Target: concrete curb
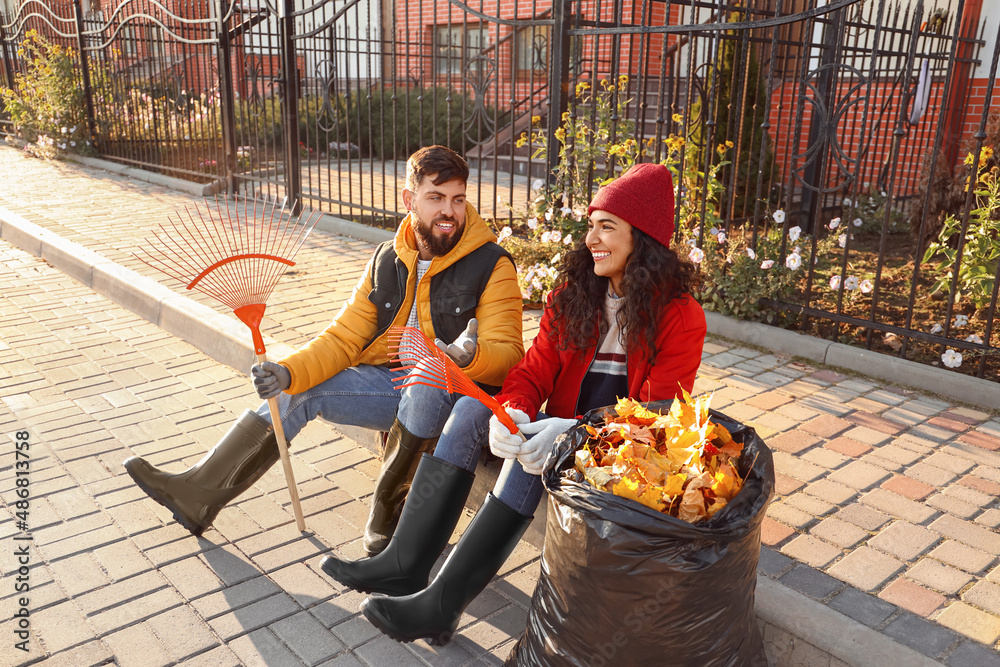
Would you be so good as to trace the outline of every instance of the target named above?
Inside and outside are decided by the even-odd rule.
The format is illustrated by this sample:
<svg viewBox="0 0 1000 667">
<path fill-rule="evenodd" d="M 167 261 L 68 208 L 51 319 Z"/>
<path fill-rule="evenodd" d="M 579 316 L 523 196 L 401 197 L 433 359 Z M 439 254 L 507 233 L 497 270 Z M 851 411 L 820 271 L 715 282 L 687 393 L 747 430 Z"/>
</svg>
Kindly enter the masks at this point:
<svg viewBox="0 0 1000 667">
<path fill-rule="evenodd" d="M 187 341 L 217 361 L 244 372 L 248 371 L 255 358 L 249 333 L 242 323 L 194 300 L 177 294 L 159 283 L 107 259 L 103 256 L 53 233 L 4 208 L 0 208 L 0 237 L 25 251 L 43 259 L 56 268 L 136 314 Z M 283 356 L 292 350 L 288 346 L 272 339 L 265 339 L 265 344 L 274 356 Z"/>
<path fill-rule="evenodd" d="M 187 297 L 178 295 L 157 282 L 108 260 L 101 255 L 60 237 L 0 206 L 0 237 L 36 256 L 126 308 L 193 345 L 217 361 L 246 373 L 252 364 L 254 356 L 248 333 L 243 324 Z M 879 664 L 889 667 L 919 667 L 939 664 L 848 618 L 766 577 L 757 576 L 756 610 L 762 620 L 783 628 L 819 649 L 853 665 Z M 824 343 L 807 336 L 758 324 L 742 323 L 710 313 L 709 329 L 718 335 L 812 359 Z M 265 343 L 275 359 L 291 351 L 289 346 L 267 338 Z"/>
<path fill-rule="evenodd" d="M 130 178 L 181 191 L 195 196 L 206 197 L 213 196 L 222 192 L 225 188 L 225 179 L 220 179 L 208 184 L 195 183 L 190 181 L 153 172 L 136 167 L 98 158 L 94 158 L 71 154 L 64 155 L 66 160 L 126 176 Z"/>
<path fill-rule="evenodd" d="M 756 591 L 756 613 L 761 620 L 779 627 L 794 630 L 794 634 L 814 646 L 851 665 L 877 665 L 881 667 L 939 667 L 940 663 L 910 648 L 898 643 L 882 634 L 806 596 L 764 576 L 758 575 Z"/>
<path fill-rule="evenodd" d="M 801 357 L 818 363 L 941 395 L 976 406 L 1000 411 L 1000 392 L 996 383 L 903 359 L 842 344 L 823 340 L 798 332 L 758 323 L 740 321 L 712 312 L 706 312 L 708 330 L 711 334 L 757 346 L 776 352 Z"/>
</svg>

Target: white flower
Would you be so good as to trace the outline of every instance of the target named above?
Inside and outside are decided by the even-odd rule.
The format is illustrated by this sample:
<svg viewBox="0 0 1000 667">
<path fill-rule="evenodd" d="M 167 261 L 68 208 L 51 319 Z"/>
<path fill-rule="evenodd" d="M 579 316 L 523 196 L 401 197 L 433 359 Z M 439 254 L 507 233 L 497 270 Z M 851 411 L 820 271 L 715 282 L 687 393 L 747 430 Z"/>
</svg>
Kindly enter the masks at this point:
<svg viewBox="0 0 1000 667">
<path fill-rule="evenodd" d="M 692 262 L 697 264 L 702 262 L 704 258 L 704 252 L 700 248 L 694 247 L 689 252 L 689 258 Z"/>
<path fill-rule="evenodd" d="M 844 282 L 844 287 L 849 291 L 853 291 L 859 287 L 859 279 L 855 276 L 848 276 Z"/>
<path fill-rule="evenodd" d="M 788 237 L 790 241 L 794 242 L 798 240 L 801 234 L 801 228 L 798 226 L 793 226 L 788 231 Z"/>
<path fill-rule="evenodd" d="M 712 227 L 709 231 L 709 234 L 713 236 L 717 236 L 719 232 L 719 231 L 716 227 Z"/>
<path fill-rule="evenodd" d="M 558 264 L 561 258 L 561 253 L 558 253 L 550 259 L 550 264 L 554 266 Z"/>
<path fill-rule="evenodd" d="M 559 232 L 554 230 L 552 231 L 544 232 L 541 236 L 541 242 L 557 242 L 559 239 Z"/>
<path fill-rule="evenodd" d="M 855 227 L 859 227 L 863 225 L 863 220 L 860 218 L 855 218 L 852 223 Z"/>
<path fill-rule="evenodd" d="M 885 191 L 880 191 L 880 195 L 883 197 L 885 197 L 887 196 L 887 192 Z"/>
<path fill-rule="evenodd" d="M 717 239 L 720 244 L 725 243 L 726 239 L 726 235 L 725 232 L 720 231 L 717 236 Z"/>
<path fill-rule="evenodd" d="M 68 132 L 68 128 L 64 126 L 64 127 L 61 128 L 61 133 L 63 134 L 67 134 Z"/>
<path fill-rule="evenodd" d="M 932 327 L 930 331 L 931 334 L 937 334 L 942 332 L 943 330 L 943 326 L 939 323 L 935 323 Z"/>
<path fill-rule="evenodd" d="M 755 260 L 757 256 L 755 251 L 751 248 L 747 248 L 746 251 L 747 256 L 751 259 Z"/>
<path fill-rule="evenodd" d="M 968 323 L 968 317 L 963 314 L 959 314 L 955 316 L 955 326 L 958 327 L 966 326 Z"/>
<path fill-rule="evenodd" d="M 873 289 L 873 284 L 871 280 L 865 278 L 860 284 L 860 288 L 861 292 L 866 294 L 871 292 Z"/>
<path fill-rule="evenodd" d="M 539 221 L 537 217 L 532 217 L 527 220 L 527 225 L 529 229 L 533 230 L 537 229 Z"/>
<path fill-rule="evenodd" d="M 573 213 L 573 209 L 572 208 L 568 206 L 564 206 L 564 207 L 560 209 L 560 213 L 565 216 L 569 216 Z"/>
<path fill-rule="evenodd" d="M 545 212 L 544 216 L 547 221 L 551 221 L 553 214 L 552 210 L 550 209 Z"/>
<path fill-rule="evenodd" d="M 766 260 L 761 263 L 760 268 L 764 270 L 768 270 L 769 269 L 774 265 L 774 261 L 772 260 Z"/>
<path fill-rule="evenodd" d="M 830 230 L 834 230 L 835 229 L 840 225 L 841 219 L 840 217 L 832 218 L 828 226 Z"/>
<path fill-rule="evenodd" d="M 839 247 L 843 248 L 846 247 L 847 238 L 847 234 L 840 234 L 838 237 L 838 243 Z"/>
<path fill-rule="evenodd" d="M 582 220 L 586 214 L 586 210 L 584 209 L 574 209 L 573 211 L 574 217 L 578 220 Z"/>
<path fill-rule="evenodd" d="M 841 275 L 835 275 L 830 278 L 830 288 L 835 291 L 840 289 L 841 285 Z"/>
<path fill-rule="evenodd" d="M 71 133 L 75 133 L 78 127 L 74 126 L 68 131 Z"/>
<path fill-rule="evenodd" d="M 851 199 L 845 197 L 842 202 L 844 207 L 849 207 L 853 204 L 852 203 Z"/>
<path fill-rule="evenodd" d="M 71 141 L 70 144 L 70 145 L 74 147 L 78 144 L 74 141 Z"/>
<path fill-rule="evenodd" d="M 573 240 L 571 234 L 567 234 L 562 240 L 563 244 L 568 245 L 572 244 Z"/>
<path fill-rule="evenodd" d="M 965 341 L 977 344 L 983 344 L 983 340 L 978 334 L 972 334 L 965 338 Z"/>
<path fill-rule="evenodd" d="M 512 230 L 510 226 L 505 226 L 500 232 L 498 240 L 501 241 L 505 240 L 507 238 L 512 236 Z"/>
<path fill-rule="evenodd" d="M 537 178 L 532 182 L 531 189 L 535 191 L 540 190 L 544 186 L 544 182 L 542 178 Z"/>
<path fill-rule="evenodd" d="M 941 356 L 942 361 L 945 366 L 949 368 L 956 368 L 961 366 L 963 359 L 963 355 L 955 350 L 947 349 Z"/>
<path fill-rule="evenodd" d="M 792 253 L 786 257 L 785 263 L 786 267 L 792 270 L 796 270 L 801 267 L 802 262 L 801 257 L 798 253 Z"/>
<path fill-rule="evenodd" d="M 772 214 L 775 222 L 779 224 L 783 223 L 785 219 L 786 215 L 782 209 L 778 209 Z"/>
</svg>

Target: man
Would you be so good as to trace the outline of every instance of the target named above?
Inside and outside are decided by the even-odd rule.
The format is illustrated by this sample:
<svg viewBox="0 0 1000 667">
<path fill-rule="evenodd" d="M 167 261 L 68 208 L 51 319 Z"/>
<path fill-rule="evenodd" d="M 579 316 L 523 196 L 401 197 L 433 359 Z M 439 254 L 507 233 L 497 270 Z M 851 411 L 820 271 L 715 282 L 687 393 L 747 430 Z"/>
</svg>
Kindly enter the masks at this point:
<svg viewBox="0 0 1000 667">
<path fill-rule="evenodd" d="M 286 437 L 290 440 L 311 420 L 319 415 L 332 422 L 389 431 L 365 533 L 365 549 L 372 556 L 387 546 L 421 453 L 432 450 L 453 403 L 409 398 L 409 392 L 395 389 L 387 355 L 387 336 L 390 326 L 410 324 L 432 337 L 479 385 L 495 389 L 523 355 L 520 291 L 513 262 L 465 196 L 469 170 L 463 158 L 448 148 L 431 145 L 410 156 L 402 198 L 408 212 L 392 240 L 379 245 L 354 290 L 329 327 L 301 349 L 277 362 L 264 362 L 250 370 L 260 398 L 277 397 Z M 138 456 L 123 462 L 127 471 L 143 492 L 172 511 L 175 519 L 197 536 L 210 526 L 220 510 L 259 479 L 279 458 L 266 401 L 254 412 L 247 409 L 205 458 L 186 471 L 174 474 L 159 470 Z"/>
</svg>

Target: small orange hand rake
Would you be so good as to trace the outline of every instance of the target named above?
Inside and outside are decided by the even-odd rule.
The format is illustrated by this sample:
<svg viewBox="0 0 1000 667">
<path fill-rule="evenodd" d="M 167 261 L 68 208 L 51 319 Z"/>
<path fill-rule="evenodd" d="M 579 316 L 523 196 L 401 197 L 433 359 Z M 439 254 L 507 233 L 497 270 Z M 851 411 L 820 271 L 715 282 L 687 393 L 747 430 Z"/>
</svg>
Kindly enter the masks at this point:
<svg viewBox="0 0 1000 667">
<path fill-rule="evenodd" d="M 250 328 L 258 363 L 266 362 L 266 352 L 260 329 L 268 298 L 286 268 L 295 265 L 293 258 L 316 223 L 316 213 L 312 214 L 304 221 L 294 219 L 289 211 L 274 200 L 264 201 L 237 199 L 232 208 L 216 197 L 214 208 L 187 210 L 155 231 L 156 241 L 134 253 L 138 259 L 185 284 L 187 289 L 196 289 L 233 309 L 235 315 Z M 276 398 L 269 398 L 268 405 L 298 530 L 305 531 L 305 524 L 291 465 Z"/>
<path fill-rule="evenodd" d="M 408 370 L 407 374 L 394 380 L 397 388 L 419 385 L 435 387 L 450 393 L 459 393 L 476 399 L 485 405 L 512 434 L 520 432 L 515 423 L 495 398 L 482 391 L 455 362 L 418 329 L 413 327 L 394 327 L 389 330 L 388 340 L 389 356 L 399 361 L 403 370 Z"/>
</svg>

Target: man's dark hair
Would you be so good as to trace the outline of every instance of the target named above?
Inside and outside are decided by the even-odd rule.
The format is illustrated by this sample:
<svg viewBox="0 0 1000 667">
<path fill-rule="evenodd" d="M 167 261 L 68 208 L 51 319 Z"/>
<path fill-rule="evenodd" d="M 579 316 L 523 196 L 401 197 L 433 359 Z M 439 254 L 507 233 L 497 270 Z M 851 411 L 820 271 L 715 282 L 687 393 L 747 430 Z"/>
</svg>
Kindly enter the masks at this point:
<svg viewBox="0 0 1000 667">
<path fill-rule="evenodd" d="M 435 186 L 458 178 L 464 183 L 468 183 L 469 167 L 465 160 L 454 151 L 444 146 L 436 145 L 422 148 L 411 155 L 407 162 L 406 179 L 406 188 L 414 192 L 426 176 L 436 174 L 437 176 L 433 182 Z"/>
</svg>

